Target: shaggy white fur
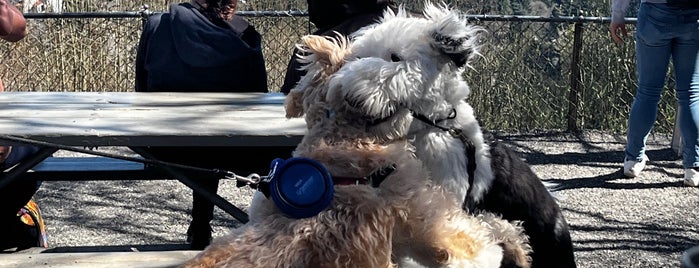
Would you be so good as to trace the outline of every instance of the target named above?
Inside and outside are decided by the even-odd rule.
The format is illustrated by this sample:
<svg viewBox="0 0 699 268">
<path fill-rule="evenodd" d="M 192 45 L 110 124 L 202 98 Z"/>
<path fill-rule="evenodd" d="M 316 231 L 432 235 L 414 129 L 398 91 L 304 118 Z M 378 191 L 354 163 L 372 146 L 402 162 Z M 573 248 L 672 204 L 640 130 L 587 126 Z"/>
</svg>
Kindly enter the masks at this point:
<svg viewBox="0 0 699 268">
<path fill-rule="evenodd" d="M 314 217 L 302 219 L 291 219 L 281 214 L 271 201 L 261 194 L 256 195 L 249 209 L 251 221 L 227 236 L 217 239 L 204 251 L 185 265 L 185 267 L 393 267 L 403 259 L 412 259 L 416 265 L 427 267 L 499 267 L 503 264 L 512 264 L 518 267 L 528 267 L 530 249 L 527 238 L 518 222 L 510 222 L 490 213 L 471 215 L 462 210 L 460 200 L 430 177 L 424 165 L 415 155 L 415 148 L 405 137 L 411 126 L 400 120 L 413 120 L 408 109 L 389 111 L 391 120 L 375 125 L 366 123 L 374 119 L 361 111 L 358 103 L 345 102 L 333 103 L 328 97 L 349 53 L 347 43 L 318 36 L 305 36 L 300 46 L 307 73 L 286 99 L 287 117 L 306 116 L 308 131 L 294 152 L 294 156 L 316 159 L 324 165 L 333 176 L 363 177 L 387 165 L 395 164 L 397 168 L 376 187 L 367 185 L 335 186 L 335 195 L 331 206 Z"/>
<path fill-rule="evenodd" d="M 559 207 L 539 178 L 516 153 L 499 142 L 486 140 L 472 108 L 466 101 L 470 90 L 462 75 L 471 59 L 479 53 L 479 40 L 483 29 L 468 23 L 461 13 L 443 4 L 435 5 L 427 2 L 423 16 L 409 14 L 402 8 L 396 13 L 387 10 L 380 22 L 362 29 L 351 36 L 348 42 L 340 42 L 343 51 L 333 53 L 342 56 L 341 67 L 336 67 L 312 80 L 327 82 L 327 89 L 312 91 L 300 86 L 295 94 L 314 94 L 313 103 L 323 103 L 322 109 L 317 111 L 317 117 L 336 114 L 351 115 L 352 120 L 344 121 L 346 128 L 362 129 L 387 143 L 392 139 L 409 139 L 416 148 L 416 154 L 426 167 L 432 180 L 452 193 L 455 202 L 463 202 L 470 213 L 478 213 L 483 210 L 498 213 L 505 219 L 522 221 L 533 248 L 534 264 L 540 267 L 575 267 L 573 249 L 567 224 Z"/>
<path fill-rule="evenodd" d="M 385 133 L 393 132 L 394 136 L 414 138 L 418 156 L 430 170 L 432 179 L 453 192 L 458 201 L 463 202 L 470 187 L 474 200 L 479 201 L 492 183 L 493 175 L 489 158 L 489 149 L 483 138 L 482 132 L 471 107 L 466 101 L 470 91 L 468 85 L 462 78 L 463 68 L 478 51 L 479 34 L 483 29 L 468 23 L 458 11 L 449 9 L 446 5 L 437 6 L 428 2 L 425 6 L 424 17 L 411 16 L 402 8 L 395 14 L 388 10 L 379 23 L 364 28 L 352 35 L 350 51 L 345 56 L 346 63 L 330 77 L 327 99 L 329 108 L 348 106 L 367 120 L 389 122 L 375 125 Z M 443 127 L 460 129 L 475 147 L 475 159 L 476 165 L 474 185 L 470 185 L 467 177 L 467 163 L 474 159 L 468 159 L 463 142 L 448 132 L 420 122 L 413 122 L 410 112 L 417 112 L 432 122 L 438 122 Z M 410 125 L 409 133 L 402 132 Z"/>
</svg>

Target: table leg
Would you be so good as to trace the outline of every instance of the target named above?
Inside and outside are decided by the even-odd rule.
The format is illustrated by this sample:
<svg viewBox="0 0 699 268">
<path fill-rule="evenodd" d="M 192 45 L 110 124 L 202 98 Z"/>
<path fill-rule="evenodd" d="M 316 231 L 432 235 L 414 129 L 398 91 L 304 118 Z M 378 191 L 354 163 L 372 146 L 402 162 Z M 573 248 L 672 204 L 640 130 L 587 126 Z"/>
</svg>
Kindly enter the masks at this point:
<svg viewBox="0 0 699 268">
<path fill-rule="evenodd" d="M 220 196 L 215 192 L 211 191 L 210 187 L 206 187 L 186 175 L 177 168 L 172 167 L 165 165 L 160 165 L 159 167 L 191 189 L 196 193 L 200 195 L 223 210 L 228 213 L 242 223 L 247 223 L 249 220 L 248 214 L 243 211 Z M 208 223 L 209 221 L 205 219 L 197 219 L 193 218 L 192 222 L 197 224 L 190 226 L 191 234 L 194 235 L 200 235 L 210 232 L 208 224 L 198 224 L 199 223 L 204 222 Z M 132 150 L 147 159 L 151 159 L 155 160 L 154 156 L 144 149 L 137 147 L 132 148 Z M 191 216 L 206 217 L 206 213 L 199 213 Z M 193 211 L 196 210 L 207 209 L 202 207 L 196 208 L 192 207 Z M 199 240 L 195 236 L 192 240 Z M 199 230 L 204 228 L 208 230 Z M 201 202 L 197 202 L 197 204 L 201 204 Z"/>
<path fill-rule="evenodd" d="M 193 180 L 174 168 L 166 166 L 161 166 L 164 170 L 170 174 L 175 178 L 190 188 L 208 199 L 217 206 L 228 213 L 242 223 L 247 223 L 249 220 L 247 213 L 229 202 L 217 194 L 205 189 Z M 149 153 L 141 148 L 134 147 L 132 150 L 147 159 L 155 159 Z"/>
</svg>

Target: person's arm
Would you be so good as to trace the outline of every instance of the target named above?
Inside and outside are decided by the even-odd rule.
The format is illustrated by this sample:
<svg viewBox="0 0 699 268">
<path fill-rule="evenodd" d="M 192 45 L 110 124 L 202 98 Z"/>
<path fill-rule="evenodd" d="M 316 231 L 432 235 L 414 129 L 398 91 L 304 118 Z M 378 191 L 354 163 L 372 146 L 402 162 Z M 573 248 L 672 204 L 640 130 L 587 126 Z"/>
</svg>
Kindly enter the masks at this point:
<svg viewBox="0 0 699 268">
<path fill-rule="evenodd" d="M 257 92 L 268 92 L 267 79 L 267 73 L 265 65 L 265 62 L 262 50 L 262 37 L 251 25 L 246 31 L 245 35 L 249 35 L 254 37 L 255 41 L 250 43 L 254 44 L 253 48 L 255 48 L 252 56 L 252 60 L 247 64 L 249 64 L 248 68 L 250 72 L 248 78 L 250 82 L 250 88 Z"/>
<path fill-rule="evenodd" d="M 296 48 L 292 51 L 292 55 L 288 63 L 283 83 L 279 91 L 287 95 L 290 93 L 291 89 L 293 89 L 300 80 L 301 77 L 307 73 L 303 70 L 300 70 L 301 65 L 298 61 L 297 53 L 300 51 Z"/>
<path fill-rule="evenodd" d="M 148 75 L 145 67 L 147 54 L 147 50 L 148 42 L 152 33 L 157 27 L 160 22 L 162 15 L 158 14 L 149 17 L 149 18 L 145 25 L 144 25 L 137 49 L 137 52 L 135 66 L 135 91 L 140 92 L 144 92 L 149 91 L 147 83 L 147 79 Z"/>
<path fill-rule="evenodd" d="M 12 42 L 16 42 L 24 38 L 27 34 L 26 21 L 22 13 L 15 6 L 11 4 L 6 0 L 0 0 L 0 38 L 7 41 Z"/>
<path fill-rule="evenodd" d="M 627 10 L 631 0 L 613 0 L 611 8 L 612 12 L 612 17 L 611 22 L 609 28 L 611 37 L 615 43 L 619 44 L 623 44 L 624 42 L 623 38 L 627 38 L 627 31 L 625 25 L 625 20 L 624 18 Z"/>
<path fill-rule="evenodd" d="M 140 38 L 139 43 L 137 48 L 137 52 L 135 66 L 135 91 L 138 92 L 147 91 L 147 73 L 145 69 L 145 63 L 147 42 L 147 38 L 148 32 L 147 34 L 145 26 Z"/>
</svg>

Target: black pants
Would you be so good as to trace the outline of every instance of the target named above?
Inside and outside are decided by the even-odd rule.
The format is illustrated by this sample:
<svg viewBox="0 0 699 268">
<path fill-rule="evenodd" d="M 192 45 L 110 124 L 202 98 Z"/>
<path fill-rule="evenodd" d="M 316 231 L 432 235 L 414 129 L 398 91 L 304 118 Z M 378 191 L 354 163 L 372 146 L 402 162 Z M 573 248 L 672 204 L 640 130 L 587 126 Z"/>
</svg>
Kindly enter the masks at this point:
<svg viewBox="0 0 699 268">
<path fill-rule="evenodd" d="M 0 250 L 16 247 L 28 242 L 24 236 L 25 233 L 18 230 L 23 226 L 19 221 L 16 215 L 22 207 L 28 203 L 39 188 L 40 182 L 33 180 L 15 180 L 15 181 L 3 187 L 0 191 Z M 4 163 L 0 163 L 0 170 L 4 170 L 20 162 L 36 153 L 40 148 L 32 146 L 13 146 L 11 153 Z M 35 244 L 37 241 L 29 241 Z"/>
</svg>

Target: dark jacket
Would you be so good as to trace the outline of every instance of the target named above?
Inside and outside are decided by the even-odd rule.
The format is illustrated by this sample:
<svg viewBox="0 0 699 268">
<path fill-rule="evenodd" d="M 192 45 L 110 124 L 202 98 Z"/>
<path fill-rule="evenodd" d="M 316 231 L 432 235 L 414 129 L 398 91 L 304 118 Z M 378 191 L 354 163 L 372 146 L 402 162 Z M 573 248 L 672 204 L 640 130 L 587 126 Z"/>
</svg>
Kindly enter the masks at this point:
<svg viewBox="0 0 699 268">
<path fill-rule="evenodd" d="M 309 19 L 315 26 L 318 30 L 313 33 L 314 35 L 335 36 L 334 31 L 346 36 L 365 26 L 375 23 L 382 17 L 384 11 L 389 7 L 395 10 L 397 6 L 393 0 L 338 0 L 334 1 L 322 0 L 307 0 L 308 6 Z M 295 49 L 289 62 L 286 71 L 284 82 L 280 91 L 287 95 L 294 86 L 306 72 L 299 70 L 301 66 L 297 59 L 298 50 Z"/>
<path fill-rule="evenodd" d="M 229 22 L 220 21 L 222 27 L 216 25 L 189 3 L 182 3 L 170 6 L 170 12 L 151 16 L 144 27 L 139 44 L 136 61 L 136 91 L 155 92 L 159 91 L 172 92 L 267 92 L 267 78 L 261 44 L 261 35 L 244 19 L 236 16 Z"/>
<path fill-rule="evenodd" d="M 0 171 L 4 170 L 16 164 L 21 162 L 25 159 L 36 154 L 39 150 L 39 147 L 26 145 L 26 146 L 23 145 L 19 146 L 12 146 L 11 152 L 7 158 L 4 162 L 0 163 Z"/>
</svg>

